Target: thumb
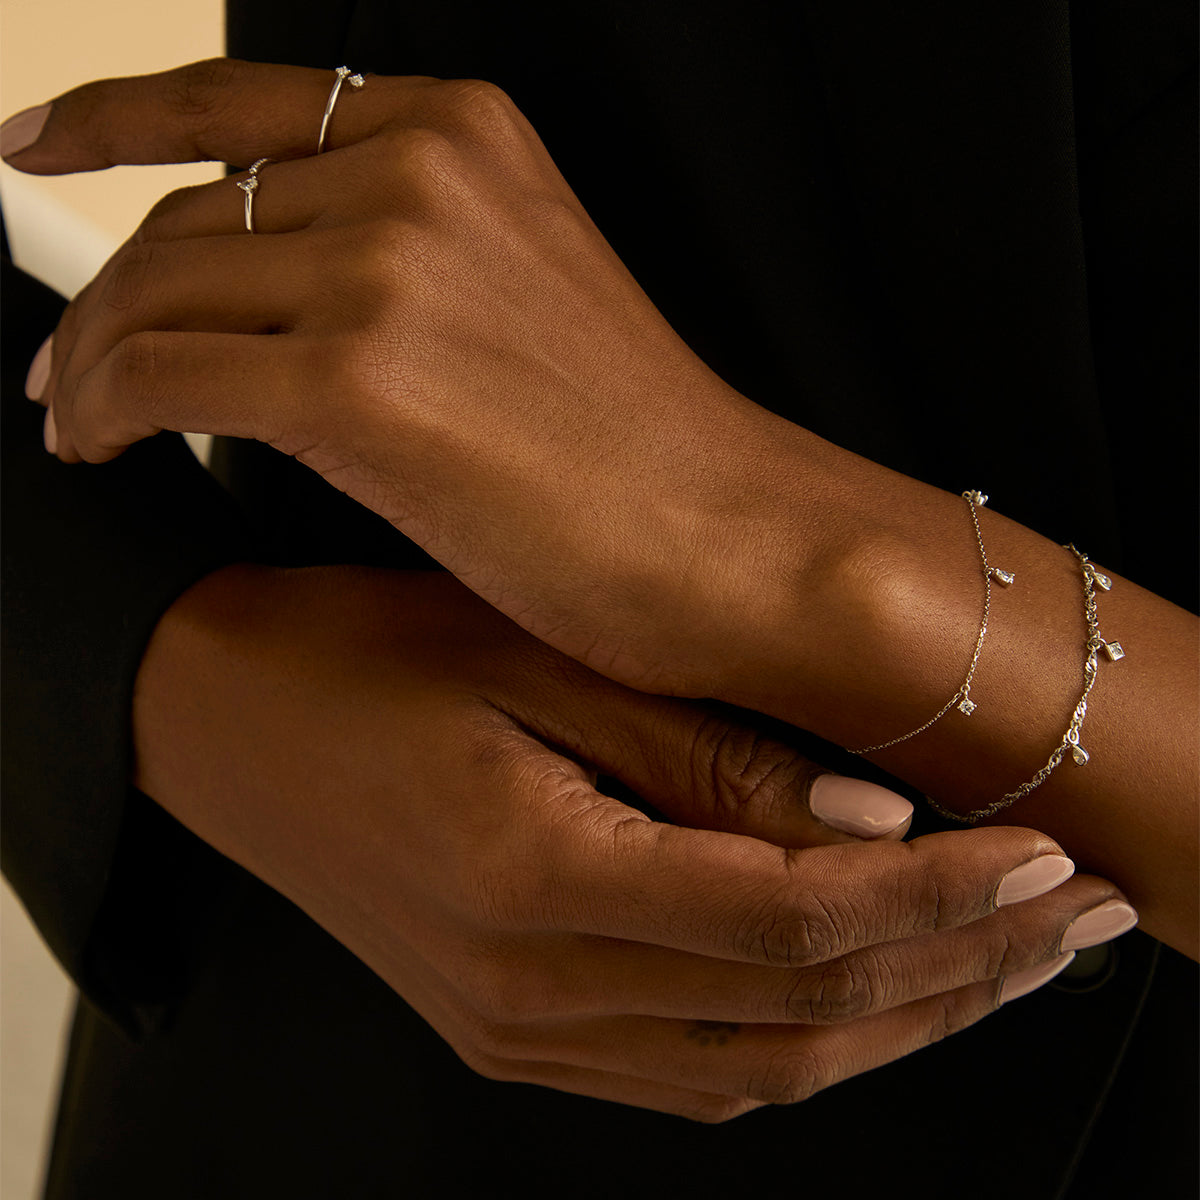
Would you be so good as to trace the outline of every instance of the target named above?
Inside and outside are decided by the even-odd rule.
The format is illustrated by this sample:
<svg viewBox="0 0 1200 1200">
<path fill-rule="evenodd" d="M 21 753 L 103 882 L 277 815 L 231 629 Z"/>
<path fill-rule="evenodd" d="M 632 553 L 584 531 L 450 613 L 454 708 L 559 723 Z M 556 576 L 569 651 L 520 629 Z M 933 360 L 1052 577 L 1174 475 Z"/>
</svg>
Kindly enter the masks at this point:
<svg viewBox="0 0 1200 1200">
<path fill-rule="evenodd" d="M 894 792 L 863 780 L 831 773 L 785 744 L 729 719 L 703 704 L 649 696 L 604 681 L 598 685 L 564 690 L 553 706 L 542 707 L 543 720 L 522 718 L 541 735 L 629 787 L 673 823 L 693 828 L 744 834 L 788 848 L 861 841 L 902 839 L 911 823 L 912 804 Z M 545 711 L 554 711 L 553 721 L 544 721 Z"/>
<path fill-rule="evenodd" d="M 684 826 L 748 835 L 777 845 L 797 848 L 870 840 L 902 840 L 912 822 L 913 806 L 897 793 L 868 781 L 834 773 L 781 742 L 712 713 L 687 711 L 699 706 L 667 701 L 654 721 L 641 724 L 639 745 L 625 753 L 624 769 L 610 772 L 634 789 L 671 821 Z"/>
</svg>

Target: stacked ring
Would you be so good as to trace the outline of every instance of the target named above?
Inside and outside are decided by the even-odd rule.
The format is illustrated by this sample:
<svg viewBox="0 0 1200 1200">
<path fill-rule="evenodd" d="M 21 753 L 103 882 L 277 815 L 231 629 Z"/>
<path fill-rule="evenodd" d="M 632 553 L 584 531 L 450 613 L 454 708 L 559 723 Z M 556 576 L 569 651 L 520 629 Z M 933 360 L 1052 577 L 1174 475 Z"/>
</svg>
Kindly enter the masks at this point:
<svg viewBox="0 0 1200 1200">
<path fill-rule="evenodd" d="M 333 84 L 326 103 L 319 132 L 316 151 L 318 155 L 323 152 L 326 135 L 329 122 L 344 82 L 349 83 L 353 88 L 358 89 L 364 86 L 365 80 L 362 74 L 353 73 L 349 67 L 343 65 L 335 69 L 335 80 Z"/>
<path fill-rule="evenodd" d="M 272 160 L 268 158 L 261 158 L 251 165 L 249 169 L 249 178 L 238 182 L 237 187 L 245 192 L 245 223 L 247 231 L 251 233 L 255 232 L 253 217 L 253 201 L 259 185 L 259 170 L 266 164 Z"/>
</svg>

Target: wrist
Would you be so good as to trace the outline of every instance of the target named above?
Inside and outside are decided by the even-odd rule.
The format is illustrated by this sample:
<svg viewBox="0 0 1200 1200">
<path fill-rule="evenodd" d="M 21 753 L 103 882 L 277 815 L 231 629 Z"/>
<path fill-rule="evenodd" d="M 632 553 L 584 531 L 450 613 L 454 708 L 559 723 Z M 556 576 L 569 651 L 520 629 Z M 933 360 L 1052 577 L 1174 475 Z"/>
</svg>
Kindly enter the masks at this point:
<svg viewBox="0 0 1200 1200">
<path fill-rule="evenodd" d="M 859 458 L 791 425 L 775 438 L 777 448 L 767 466 L 777 485 L 755 496 L 750 524 L 757 546 L 755 561 L 742 567 L 757 608 L 741 613 L 742 630 L 750 630 L 754 651 L 740 659 L 722 683 L 724 699 L 763 711 L 847 746 L 864 746 L 921 724 L 959 688 L 979 630 L 982 598 L 978 549 L 964 500 Z"/>
<path fill-rule="evenodd" d="M 253 564 L 236 564 L 214 571 L 191 586 L 162 614 L 145 648 L 135 681 L 131 717 L 134 756 L 132 783 L 183 820 L 175 799 L 188 793 L 187 782 L 203 769 L 199 758 L 210 749 L 204 744 L 206 697 L 212 698 L 214 682 L 224 674 L 223 658 L 236 642 L 236 631 L 256 605 L 263 603 L 267 587 L 275 585 L 278 570 Z"/>
</svg>

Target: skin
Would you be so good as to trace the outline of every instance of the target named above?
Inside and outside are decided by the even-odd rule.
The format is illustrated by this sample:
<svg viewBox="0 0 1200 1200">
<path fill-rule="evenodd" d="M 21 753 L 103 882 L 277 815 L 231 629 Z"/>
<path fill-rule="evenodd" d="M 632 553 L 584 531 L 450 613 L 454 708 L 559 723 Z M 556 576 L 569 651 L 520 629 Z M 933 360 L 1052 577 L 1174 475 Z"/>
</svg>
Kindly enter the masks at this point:
<svg viewBox="0 0 1200 1200">
<path fill-rule="evenodd" d="M 167 197 L 63 318 L 43 389 L 60 458 L 100 462 L 163 427 L 259 437 L 305 462 L 420 542 L 481 596 L 543 640 L 615 680 L 646 691 L 728 699 L 853 745 L 884 739 L 927 720 L 959 683 L 979 622 L 980 567 L 962 502 L 864 461 L 764 412 L 711 374 L 667 327 L 582 211 L 528 125 L 497 89 L 473 82 L 379 79 L 338 107 L 328 154 L 313 160 L 308 113 L 325 103 L 328 73 L 220 62 L 157 77 L 89 85 L 57 100 L 39 141 L 11 160 L 20 169 L 47 174 L 131 162 L 274 157 L 255 202 L 259 236 L 239 232 L 241 198 L 227 181 Z M 1195 954 L 1195 620 L 1119 579 L 1101 615 L 1138 654 L 1118 689 L 1101 679 L 1086 731 L 1095 767 L 1064 770 L 1010 816 L 1049 828 L 1069 850 L 1112 876 L 1139 906 L 1148 930 Z M 1083 627 L 1078 577 L 1060 549 L 991 513 L 982 518 L 991 560 L 1016 571 L 1021 584 L 997 611 L 973 695 L 984 703 L 970 722 L 948 719 L 880 760 L 949 804 L 969 808 L 994 797 L 994 781 L 1026 779 L 1060 738 L 1077 693 Z M 161 801 L 189 819 L 164 776 Z M 192 824 L 221 846 L 219 825 Z M 913 918 L 891 895 L 893 917 Z"/>
<path fill-rule="evenodd" d="M 919 1048 L 985 1017 L 1033 972 L 1052 969 L 1071 921 L 1121 894 L 1105 880 L 1078 875 L 1043 895 L 997 908 L 997 889 L 1008 872 L 1060 849 L 1037 831 L 1005 827 L 863 843 L 820 825 L 804 804 L 816 767 L 785 747 L 728 724 L 701 705 L 647 696 L 610 682 L 528 636 L 447 575 L 325 567 L 291 572 L 243 565 L 212 574 L 177 601 L 156 630 L 138 675 L 134 711 L 137 783 L 201 836 L 299 904 L 412 1004 L 472 1068 L 492 1078 L 532 1082 L 712 1122 L 770 1103 L 790 1102 Z M 624 781 L 676 824 L 664 824 L 594 790 L 593 766 Z"/>
</svg>

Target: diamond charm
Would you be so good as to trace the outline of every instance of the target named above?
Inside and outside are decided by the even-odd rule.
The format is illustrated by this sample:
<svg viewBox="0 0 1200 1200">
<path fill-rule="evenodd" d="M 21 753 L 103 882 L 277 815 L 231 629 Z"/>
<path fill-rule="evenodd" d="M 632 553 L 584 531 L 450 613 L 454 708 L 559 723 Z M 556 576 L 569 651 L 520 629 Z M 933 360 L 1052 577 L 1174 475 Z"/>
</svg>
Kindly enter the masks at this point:
<svg viewBox="0 0 1200 1200">
<path fill-rule="evenodd" d="M 1112 582 L 1109 577 L 1097 571 L 1093 571 L 1093 578 L 1097 586 L 1106 592 L 1111 590 L 1112 586 Z"/>
<path fill-rule="evenodd" d="M 987 504 L 989 497 L 977 490 L 971 490 L 962 493 L 964 499 L 973 504 L 981 507 Z"/>
<path fill-rule="evenodd" d="M 1089 755 L 1087 751 L 1077 744 L 1072 746 L 1072 757 L 1075 763 L 1080 766 L 1085 765 L 1089 760 Z"/>
<path fill-rule="evenodd" d="M 355 88 L 361 88 L 365 82 L 364 75 L 356 73 L 348 76 L 346 82 Z"/>
<path fill-rule="evenodd" d="M 989 573 L 994 580 L 1002 586 L 1007 587 L 1013 583 L 1015 578 L 1014 574 L 999 568 L 991 568 Z"/>
<path fill-rule="evenodd" d="M 970 716 L 975 710 L 977 706 L 971 701 L 969 697 L 964 697 L 961 702 L 957 705 L 958 710 L 966 716 Z"/>
<path fill-rule="evenodd" d="M 1119 642 L 1114 641 L 1104 644 L 1104 650 L 1110 661 L 1115 662 L 1125 657 L 1125 652 Z"/>
</svg>

